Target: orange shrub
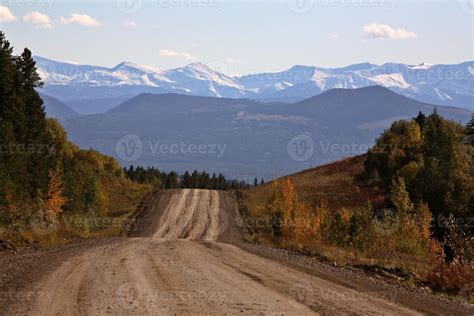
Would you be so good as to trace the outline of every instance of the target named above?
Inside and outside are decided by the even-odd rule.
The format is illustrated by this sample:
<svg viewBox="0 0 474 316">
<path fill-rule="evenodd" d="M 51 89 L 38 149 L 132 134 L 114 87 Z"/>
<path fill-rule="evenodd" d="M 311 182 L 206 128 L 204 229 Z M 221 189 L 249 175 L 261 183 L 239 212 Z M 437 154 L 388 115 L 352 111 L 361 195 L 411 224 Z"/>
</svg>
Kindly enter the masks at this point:
<svg viewBox="0 0 474 316">
<path fill-rule="evenodd" d="M 460 293 L 469 296 L 474 294 L 474 262 L 464 263 L 457 262 L 452 264 L 441 263 L 437 266 L 428 274 L 427 279 L 430 286 L 433 290 L 446 292 L 454 294 L 458 294 Z"/>
</svg>

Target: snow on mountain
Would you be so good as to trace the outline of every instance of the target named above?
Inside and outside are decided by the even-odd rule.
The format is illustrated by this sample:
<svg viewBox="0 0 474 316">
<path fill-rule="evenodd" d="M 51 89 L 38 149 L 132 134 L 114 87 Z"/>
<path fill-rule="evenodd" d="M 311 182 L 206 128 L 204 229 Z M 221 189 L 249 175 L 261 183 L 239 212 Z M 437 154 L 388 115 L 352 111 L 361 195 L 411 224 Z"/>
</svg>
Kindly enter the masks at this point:
<svg viewBox="0 0 474 316">
<path fill-rule="evenodd" d="M 382 65 L 367 63 L 356 64 L 340 68 L 322 68 L 311 66 L 297 65 L 285 71 L 273 73 L 261 73 L 239 77 L 232 77 L 218 72 L 201 63 L 193 63 L 183 67 L 169 70 L 162 70 L 155 67 L 140 65 L 129 62 L 122 63 L 112 68 L 74 64 L 65 62 L 58 62 L 40 57 L 35 57 L 40 75 L 45 83 L 45 89 L 50 95 L 63 99 L 88 98 L 90 93 L 96 98 L 102 93 L 106 93 L 108 98 L 126 94 L 135 95 L 142 92 L 159 93 L 170 92 L 203 96 L 239 98 L 250 98 L 266 100 L 291 101 L 298 101 L 336 88 L 353 89 L 376 85 L 388 88 L 395 92 L 420 101 L 442 105 L 451 105 L 474 109 L 474 60 L 454 65 L 431 65 L 427 64 L 409 65 L 398 63 L 386 63 Z"/>
<path fill-rule="evenodd" d="M 246 91 L 235 79 L 214 71 L 202 63 L 194 63 L 177 69 L 163 70 L 150 66 L 139 65 L 129 62 L 122 63 L 112 68 L 78 65 L 69 63 L 52 61 L 41 57 L 35 57 L 39 73 L 46 85 L 51 86 L 63 85 L 95 88 L 137 87 L 156 88 L 158 92 L 172 92 L 220 97 L 242 97 L 246 95 Z"/>
<path fill-rule="evenodd" d="M 271 95 L 265 94 L 260 96 L 264 98 L 268 97 L 273 100 L 297 101 L 336 88 L 353 89 L 376 85 L 382 86 L 400 94 L 425 102 L 442 105 L 454 105 L 474 110 L 474 62 L 471 61 L 456 65 L 432 65 L 424 64 L 412 66 L 398 63 L 387 63 L 380 66 L 366 63 L 354 65 L 342 68 L 322 68 L 298 66 L 285 72 L 266 74 L 262 78 L 261 74 L 246 76 L 238 79 L 246 88 L 261 91 L 267 91 L 276 85 L 289 81 L 293 84 L 285 89 L 274 91 Z M 299 81 L 293 80 L 295 78 L 299 78 Z"/>
</svg>

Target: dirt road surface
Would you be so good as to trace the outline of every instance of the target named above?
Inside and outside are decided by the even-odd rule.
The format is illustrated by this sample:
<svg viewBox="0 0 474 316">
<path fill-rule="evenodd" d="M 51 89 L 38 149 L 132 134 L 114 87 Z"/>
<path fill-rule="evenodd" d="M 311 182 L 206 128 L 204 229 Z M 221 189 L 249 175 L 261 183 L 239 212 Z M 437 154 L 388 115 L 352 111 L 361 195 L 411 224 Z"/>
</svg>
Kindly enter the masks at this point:
<svg viewBox="0 0 474 316">
<path fill-rule="evenodd" d="M 51 267 L 41 269 L 39 263 L 35 282 L 19 282 L 0 310 L 0 315 L 219 315 L 227 314 L 262 315 L 334 315 L 338 314 L 365 315 L 415 315 L 430 311 L 427 302 L 418 302 L 403 304 L 392 297 L 366 290 L 305 272 L 281 261 L 271 259 L 244 250 L 239 245 L 242 235 L 238 219 L 238 208 L 231 193 L 217 191 L 184 189 L 167 191 L 154 197 L 138 219 L 132 237 L 109 240 L 67 251 L 56 260 L 50 260 Z"/>
</svg>

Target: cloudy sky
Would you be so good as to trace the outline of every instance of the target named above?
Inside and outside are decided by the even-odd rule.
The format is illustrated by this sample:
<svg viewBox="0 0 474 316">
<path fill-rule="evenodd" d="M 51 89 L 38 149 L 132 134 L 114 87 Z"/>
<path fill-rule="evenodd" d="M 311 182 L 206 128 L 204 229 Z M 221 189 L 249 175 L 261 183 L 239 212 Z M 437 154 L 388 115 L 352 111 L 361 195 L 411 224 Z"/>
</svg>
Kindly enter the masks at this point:
<svg viewBox="0 0 474 316">
<path fill-rule="evenodd" d="M 283 70 L 297 64 L 336 67 L 367 61 L 372 63 L 399 62 L 412 64 L 427 63 L 457 63 L 473 59 L 474 4 L 472 0 L 428 1 L 384 0 L 292 0 L 239 1 L 217 0 L 115 0 L 103 1 L 81 0 L 0 0 L 0 27 L 18 51 L 24 47 L 30 48 L 36 55 L 57 60 L 113 67 L 124 60 L 168 69 L 199 61 L 230 74 Z"/>
</svg>

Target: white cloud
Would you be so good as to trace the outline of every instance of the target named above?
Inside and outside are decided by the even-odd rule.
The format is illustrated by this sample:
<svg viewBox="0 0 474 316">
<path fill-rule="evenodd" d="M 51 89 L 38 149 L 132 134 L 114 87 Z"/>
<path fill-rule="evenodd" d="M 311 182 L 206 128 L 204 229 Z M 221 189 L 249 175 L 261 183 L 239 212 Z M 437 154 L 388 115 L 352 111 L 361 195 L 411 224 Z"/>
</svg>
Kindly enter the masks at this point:
<svg viewBox="0 0 474 316">
<path fill-rule="evenodd" d="M 229 64 L 234 64 L 236 61 L 232 58 L 227 58 L 226 57 L 225 62 Z"/>
<path fill-rule="evenodd" d="M 408 31 L 404 29 L 395 29 L 385 24 L 378 24 L 374 23 L 369 25 L 365 25 L 363 28 L 364 32 L 368 35 L 366 36 L 372 38 L 393 39 L 397 40 L 402 39 L 413 39 L 417 38 L 417 34 L 413 32 Z"/>
<path fill-rule="evenodd" d="M 178 52 L 173 50 L 165 49 L 160 49 L 159 53 L 160 53 L 161 56 L 168 57 L 181 57 L 187 60 L 196 60 L 197 58 L 193 55 L 191 53 L 185 52 Z"/>
<path fill-rule="evenodd" d="M 336 33 L 329 33 L 328 35 L 331 39 L 336 40 L 338 40 L 340 38 L 340 34 Z"/>
<path fill-rule="evenodd" d="M 103 25 L 100 22 L 88 15 L 86 14 L 74 13 L 68 18 L 61 17 L 59 23 L 64 24 L 76 24 L 89 27 L 98 27 Z"/>
<path fill-rule="evenodd" d="M 165 49 L 161 49 L 159 52 L 161 56 L 170 57 L 175 57 L 179 55 L 176 51 Z"/>
<path fill-rule="evenodd" d="M 187 60 L 196 60 L 197 58 L 190 53 L 186 52 L 184 52 L 180 54 L 181 56 Z"/>
<path fill-rule="evenodd" d="M 130 27 L 132 28 L 137 26 L 136 22 L 132 21 L 126 21 L 124 24 L 125 27 Z"/>
<path fill-rule="evenodd" d="M 0 22 L 9 22 L 16 21 L 17 19 L 12 13 L 9 8 L 8 8 L 4 6 L 0 6 Z"/>
<path fill-rule="evenodd" d="M 53 26 L 52 20 L 51 20 L 49 16 L 46 15 L 36 11 L 32 11 L 34 12 L 30 12 L 23 17 L 23 21 L 31 23 L 36 25 L 39 27 L 48 28 L 52 28 Z"/>
</svg>

